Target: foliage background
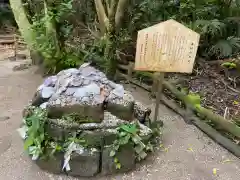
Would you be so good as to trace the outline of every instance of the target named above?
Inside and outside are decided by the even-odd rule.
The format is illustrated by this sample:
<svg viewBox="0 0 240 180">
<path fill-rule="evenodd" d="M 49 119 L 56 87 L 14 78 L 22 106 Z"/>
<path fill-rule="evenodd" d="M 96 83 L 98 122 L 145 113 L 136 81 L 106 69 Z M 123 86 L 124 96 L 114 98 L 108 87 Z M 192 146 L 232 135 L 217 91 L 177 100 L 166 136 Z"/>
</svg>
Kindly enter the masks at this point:
<svg viewBox="0 0 240 180">
<path fill-rule="evenodd" d="M 162 0 L 130 0 L 125 9 L 121 30 L 117 35 L 117 45 L 116 58 L 121 59 L 129 59 L 134 60 L 135 46 L 137 31 L 141 29 L 169 19 L 174 19 L 194 30 L 201 34 L 201 39 L 198 52 L 198 56 L 203 57 L 208 60 L 222 59 L 237 56 L 240 49 L 240 13 L 239 0 L 203 0 L 199 1 L 195 0 L 172 0 L 168 1 Z M 100 25 L 98 19 L 95 7 L 94 0 L 60 0 L 56 1 L 46 0 L 22 0 L 23 5 L 29 21 L 36 32 L 38 38 L 35 43 L 37 45 L 36 50 L 44 57 L 46 65 L 51 73 L 66 68 L 77 66 L 87 59 L 95 61 L 103 67 L 108 66 L 106 58 L 104 58 L 104 49 L 106 49 L 107 41 L 99 32 Z M 55 40 L 52 39 L 52 34 L 46 33 L 47 28 L 46 23 L 50 20 L 53 25 L 57 36 Z M 49 19 L 47 21 L 43 2 L 47 3 Z M 7 18 L 12 22 L 13 17 L 8 12 Z M 6 13 L 5 10 L 0 10 L 0 14 Z"/>
</svg>

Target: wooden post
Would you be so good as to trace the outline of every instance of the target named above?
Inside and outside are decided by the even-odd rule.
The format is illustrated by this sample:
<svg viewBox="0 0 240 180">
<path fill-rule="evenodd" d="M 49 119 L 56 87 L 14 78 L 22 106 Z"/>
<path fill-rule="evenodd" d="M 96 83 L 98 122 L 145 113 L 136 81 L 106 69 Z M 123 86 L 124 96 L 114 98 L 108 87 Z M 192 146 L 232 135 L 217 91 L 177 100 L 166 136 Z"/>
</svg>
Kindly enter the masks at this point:
<svg viewBox="0 0 240 180">
<path fill-rule="evenodd" d="M 163 85 L 164 77 L 164 73 L 158 73 L 158 79 L 157 83 L 158 81 L 158 86 L 156 94 L 156 99 L 155 108 L 154 117 L 154 121 L 157 121 L 159 109 L 160 102 L 162 94 Z"/>
<path fill-rule="evenodd" d="M 153 97 L 156 97 L 156 95 L 158 88 L 159 77 L 159 73 L 158 72 L 154 72 L 152 78 L 153 81 L 150 94 L 152 98 Z"/>
<path fill-rule="evenodd" d="M 129 62 L 128 69 L 127 74 L 128 72 L 127 79 L 128 77 L 127 82 L 130 89 L 131 87 L 131 82 L 133 73 L 133 69 L 134 67 L 133 63 Z"/>
<path fill-rule="evenodd" d="M 18 43 L 17 45 L 18 41 L 17 43 L 17 37 L 15 33 L 14 36 L 14 61 L 18 60 L 17 59 L 17 53 Z"/>
</svg>

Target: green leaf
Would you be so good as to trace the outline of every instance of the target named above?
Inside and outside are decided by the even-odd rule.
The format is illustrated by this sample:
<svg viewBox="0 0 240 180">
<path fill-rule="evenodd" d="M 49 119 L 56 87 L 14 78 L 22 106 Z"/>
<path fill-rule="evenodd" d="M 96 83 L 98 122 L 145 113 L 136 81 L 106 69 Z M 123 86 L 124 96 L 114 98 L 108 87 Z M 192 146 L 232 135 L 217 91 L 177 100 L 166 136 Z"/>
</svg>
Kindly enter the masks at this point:
<svg viewBox="0 0 240 180">
<path fill-rule="evenodd" d="M 113 149 L 110 153 L 110 157 L 111 157 L 115 156 L 116 153 Z"/>
<path fill-rule="evenodd" d="M 121 169 L 121 164 L 119 163 L 116 164 L 116 169 Z"/>
<path fill-rule="evenodd" d="M 144 146 L 142 146 L 139 144 L 134 148 L 136 153 L 139 154 L 141 153 L 142 150 L 143 152 Z"/>
<path fill-rule="evenodd" d="M 119 144 L 122 145 L 128 144 L 130 138 L 131 138 L 130 134 L 127 134 L 127 135 L 119 139 Z"/>
<path fill-rule="evenodd" d="M 114 162 L 117 163 L 119 162 L 118 158 L 114 158 Z"/>
<path fill-rule="evenodd" d="M 231 62 L 225 62 L 221 64 L 221 66 L 231 69 L 233 69 L 237 67 L 237 65 L 235 63 Z"/>
<path fill-rule="evenodd" d="M 144 151 L 141 151 L 140 154 L 138 154 L 141 159 L 145 159 L 147 155 Z"/>
<path fill-rule="evenodd" d="M 33 146 L 34 140 L 35 139 L 31 136 L 29 136 L 24 143 L 24 150 L 28 150 L 28 149 L 32 144 Z"/>
<path fill-rule="evenodd" d="M 120 146 L 119 145 L 115 145 L 114 148 L 114 150 L 118 151 L 116 150 L 118 150 Z"/>
<path fill-rule="evenodd" d="M 142 140 L 140 136 L 136 135 L 135 134 L 132 138 L 132 141 L 136 144 L 137 144 L 141 143 L 141 139 Z"/>
<path fill-rule="evenodd" d="M 62 149 L 63 148 L 59 145 L 56 145 L 56 149 L 55 147 L 56 151 L 61 151 Z"/>
<path fill-rule="evenodd" d="M 187 95 L 187 100 L 189 104 L 193 105 L 197 105 L 201 104 L 201 100 L 200 95 L 192 93 L 191 93 Z"/>
<path fill-rule="evenodd" d="M 127 125 L 121 125 L 120 128 L 121 129 L 127 132 L 132 134 L 136 134 L 137 130 L 136 125 L 134 124 L 131 124 Z"/>
<path fill-rule="evenodd" d="M 154 151 L 153 146 L 151 143 L 148 143 L 146 147 L 146 150 L 152 152 Z"/>
<path fill-rule="evenodd" d="M 120 132 L 119 136 L 120 134 L 120 137 L 126 136 L 127 133 L 125 132 Z"/>
</svg>

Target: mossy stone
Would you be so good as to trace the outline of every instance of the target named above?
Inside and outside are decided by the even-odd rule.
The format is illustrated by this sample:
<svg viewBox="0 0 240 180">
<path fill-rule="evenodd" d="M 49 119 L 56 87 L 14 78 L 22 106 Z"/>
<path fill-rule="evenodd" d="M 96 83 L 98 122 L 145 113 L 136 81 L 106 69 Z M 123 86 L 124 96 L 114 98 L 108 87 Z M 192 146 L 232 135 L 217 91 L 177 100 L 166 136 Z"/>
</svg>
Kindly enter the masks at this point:
<svg viewBox="0 0 240 180">
<path fill-rule="evenodd" d="M 69 163 L 71 169 L 67 174 L 71 176 L 84 177 L 91 177 L 96 175 L 99 173 L 100 169 L 99 170 L 100 164 L 100 152 L 98 151 L 92 151 L 92 149 L 90 148 L 86 150 L 85 150 L 83 154 L 73 153 L 72 154 Z"/>
<path fill-rule="evenodd" d="M 112 150 L 112 146 L 106 146 L 103 148 L 102 155 L 102 165 L 101 174 L 104 175 L 109 175 L 117 173 L 124 173 L 129 171 L 135 168 L 135 153 L 134 148 L 132 144 L 129 144 L 122 146 L 116 154 L 116 157 L 119 161 L 121 165 L 121 167 L 120 169 L 116 169 L 116 164 L 114 161 L 114 157 L 110 157 L 110 153 Z"/>
<path fill-rule="evenodd" d="M 36 160 L 36 163 L 40 168 L 41 169 L 48 172 L 55 174 L 59 174 L 63 173 L 62 168 L 63 164 L 64 154 L 62 153 L 56 153 L 54 156 L 48 159 L 40 159 Z"/>
</svg>

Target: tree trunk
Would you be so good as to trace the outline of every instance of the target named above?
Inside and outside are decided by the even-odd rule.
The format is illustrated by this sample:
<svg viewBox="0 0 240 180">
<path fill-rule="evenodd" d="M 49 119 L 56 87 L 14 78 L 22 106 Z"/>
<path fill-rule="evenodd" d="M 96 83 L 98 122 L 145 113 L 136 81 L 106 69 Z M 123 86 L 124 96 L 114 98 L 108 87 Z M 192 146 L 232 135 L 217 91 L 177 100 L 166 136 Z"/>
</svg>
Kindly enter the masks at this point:
<svg viewBox="0 0 240 180">
<path fill-rule="evenodd" d="M 10 0 L 10 5 L 12 9 L 16 22 L 19 28 L 20 32 L 24 39 L 27 44 L 28 48 L 34 50 L 34 43 L 36 35 L 34 31 L 31 29 L 31 25 L 27 17 L 21 0 Z"/>
</svg>

